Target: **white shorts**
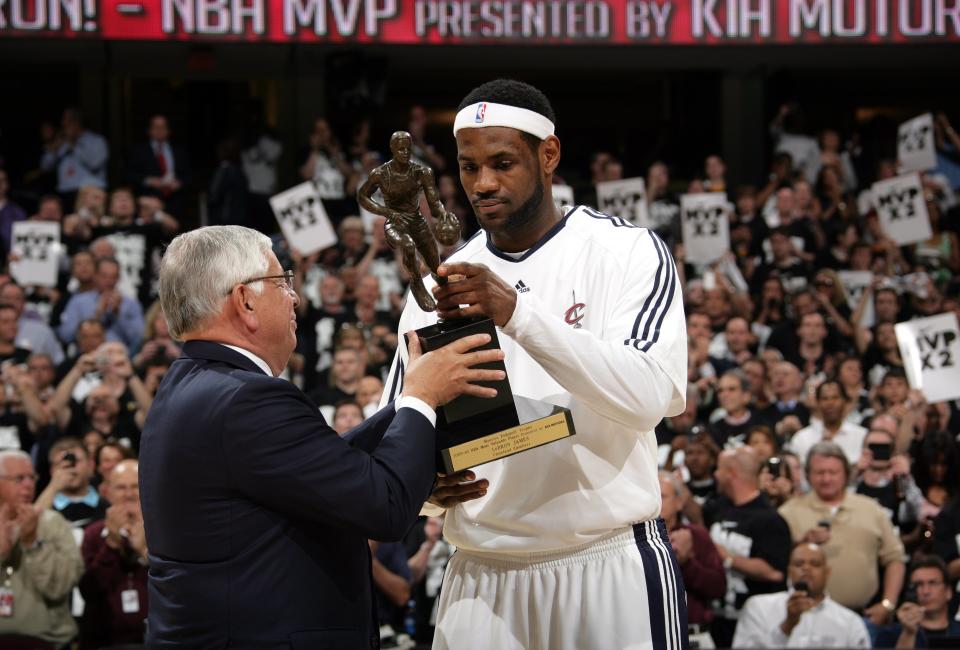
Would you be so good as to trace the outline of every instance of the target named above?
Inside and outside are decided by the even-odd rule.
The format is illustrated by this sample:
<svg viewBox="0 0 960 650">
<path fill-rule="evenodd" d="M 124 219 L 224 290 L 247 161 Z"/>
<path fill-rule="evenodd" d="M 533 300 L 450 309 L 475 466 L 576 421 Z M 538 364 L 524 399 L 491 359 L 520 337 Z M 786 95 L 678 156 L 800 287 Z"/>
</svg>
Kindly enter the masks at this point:
<svg viewBox="0 0 960 650">
<path fill-rule="evenodd" d="M 434 650 L 580 650 L 589 649 L 684 650 L 688 649 L 686 599 L 681 575 L 661 518 L 625 528 L 595 542 L 561 552 L 521 554 L 497 554 L 456 551 L 447 567 L 440 595 L 439 610 L 433 646 Z"/>
</svg>

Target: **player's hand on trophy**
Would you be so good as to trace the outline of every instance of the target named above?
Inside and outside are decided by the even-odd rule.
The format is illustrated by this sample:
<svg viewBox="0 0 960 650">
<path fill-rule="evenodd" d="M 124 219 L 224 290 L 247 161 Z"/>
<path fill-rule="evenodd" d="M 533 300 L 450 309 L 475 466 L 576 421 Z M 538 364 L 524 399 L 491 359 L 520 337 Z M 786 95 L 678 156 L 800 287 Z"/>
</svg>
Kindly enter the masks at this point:
<svg viewBox="0 0 960 650">
<path fill-rule="evenodd" d="M 460 503 L 485 496 L 489 483 L 486 479 L 476 480 L 475 474 L 469 469 L 449 475 L 439 473 L 437 480 L 428 502 L 448 510 Z"/>
<path fill-rule="evenodd" d="M 482 264 L 461 263 L 443 263 L 438 270 L 440 277 L 463 276 L 455 281 L 448 282 L 433 289 L 434 296 L 437 301 L 437 312 L 439 317 L 444 320 L 482 316 L 490 317 L 498 327 L 503 327 L 512 317 L 516 305 L 517 295 L 515 289 Z"/>
<path fill-rule="evenodd" d="M 476 366 L 502 360 L 504 355 L 501 349 L 483 350 L 473 349 L 490 342 L 490 334 L 477 334 L 465 337 L 436 350 L 422 355 L 418 337 L 413 331 L 408 334 L 409 365 L 404 377 L 403 395 L 416 397 L 435 409 L 462 394 L 485 398 L 496 397 L 496 389 L 480 385 L 476 382 L 490 382 L 502 380 L 506 374 L 501 370 L 483 369 Z"/>
</svg>

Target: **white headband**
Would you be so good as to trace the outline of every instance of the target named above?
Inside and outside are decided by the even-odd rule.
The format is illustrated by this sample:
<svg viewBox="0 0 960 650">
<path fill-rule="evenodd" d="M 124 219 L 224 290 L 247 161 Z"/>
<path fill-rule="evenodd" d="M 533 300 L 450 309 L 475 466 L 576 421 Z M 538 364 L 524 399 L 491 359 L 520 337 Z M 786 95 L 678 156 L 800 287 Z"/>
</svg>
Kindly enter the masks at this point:
<svg viewBox="0 0 960 650">
<path fill-rule="evenodd" d="M 496 126 L 513 128 L 530 134 L 542 140 L 554 134 L 554 124 L 546 117 L 534 111 L 518 107 L 490 102 L 478 102 L 464 108 L 457 113 L 453 130 L 455 136 L 463 128 L 478 128 Z"/>
</svg>

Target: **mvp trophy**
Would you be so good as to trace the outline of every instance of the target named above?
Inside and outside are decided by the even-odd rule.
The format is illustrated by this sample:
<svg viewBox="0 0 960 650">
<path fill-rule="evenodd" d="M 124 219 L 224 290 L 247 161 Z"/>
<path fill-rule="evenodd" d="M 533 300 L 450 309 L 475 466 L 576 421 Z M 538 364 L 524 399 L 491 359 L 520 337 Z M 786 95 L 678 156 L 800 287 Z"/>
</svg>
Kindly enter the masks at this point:
<svg viewBox="0 0 960 650">
<path fill-rule="evenodd" d="M 420 308 L 427 312 L 436 310 L 436 302 L 422 283 L 418 252 L 437 283 L 442 284 L 449 281 L 436 275 L 440 261 L 437 242 L 450 246 L 459 240 L 460 224 L 456 215 L 445 210 L 440 201 L 431 169 L 411 160 L 411 135 L 399 130 L 390 139 L 392 159 L 372 171 L 357 193 L 359 204 L 368 211 L 386 217 L 385 234 L 390 247 L 401 250 L 403 264 L 411 278 L 411 293 Z M 450 474 L 575 435 L 570 409 L 512 394 L 507 377 L 500 381 L 482 383 L 497 390 L 497 397 L 490 399 L 462 395 L 437 410 L 437 470 Z M 463 337 L 479 333 L 490 334 L 490 342 L 482 349 L 498 349 L 499 342 L 494 323 L 490 318 L 444 321 L 416 330 L 423 353 L 437 349 Z M 419 198 L 422 190 L 436 222 L 433 232 L 419 209 Z M 505 371 L 504 362 L 498 361 L 480 367 Z M 383 205 L 371 200 L 378 190 L 382 193 Z"/>
</svg>

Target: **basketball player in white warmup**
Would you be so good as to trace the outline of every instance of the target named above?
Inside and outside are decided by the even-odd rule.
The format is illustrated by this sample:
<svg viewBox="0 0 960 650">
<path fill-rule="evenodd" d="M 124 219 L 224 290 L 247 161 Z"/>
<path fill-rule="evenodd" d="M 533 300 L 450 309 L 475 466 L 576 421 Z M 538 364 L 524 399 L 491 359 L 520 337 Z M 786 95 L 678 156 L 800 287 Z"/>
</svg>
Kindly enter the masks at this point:
<svg viewBox="0 0 960 650">
<path fill-rule="evenodd" d="M 441 593 L 434 648 L 543 650 L 601 648 L 687 649 L 686 605 L 682 578 L 659 512 L 660 502 L 654 427 L 663 417 L 682 413 L 685 404 L 687 343 L 681 293 L 674 263 L 666 246 L 653 232 L 583 206 L 556 211 L 550 181 L 560 159 L 560 143 L 554 132 L 554 113 L 547 98 L 531 85 L 499 79 L 476 88 L 462 102 L 454 125 L 461 181 L 483 229 L 440 267 L 440 275 L 463 275 L 463 280 L 432 288 L 439 311 L 426 313 L 409 298 L 400 322 L 400 333 L 432 324 L 436 319 L 488 315 L 497 324 L 513 393 L 570 407 L 578 435 L 475 468 L 478 483 L 438 488 L 452 503 L 475 496 L 446 510 L 444 536 L 459 549 L 447 567 Z M 384 396 L 385 403 L 400 393 L 406 353 L 401 345 Z M 442 510 L 428 504 L 424 511 L 436 515 Z"/>
</svg>

